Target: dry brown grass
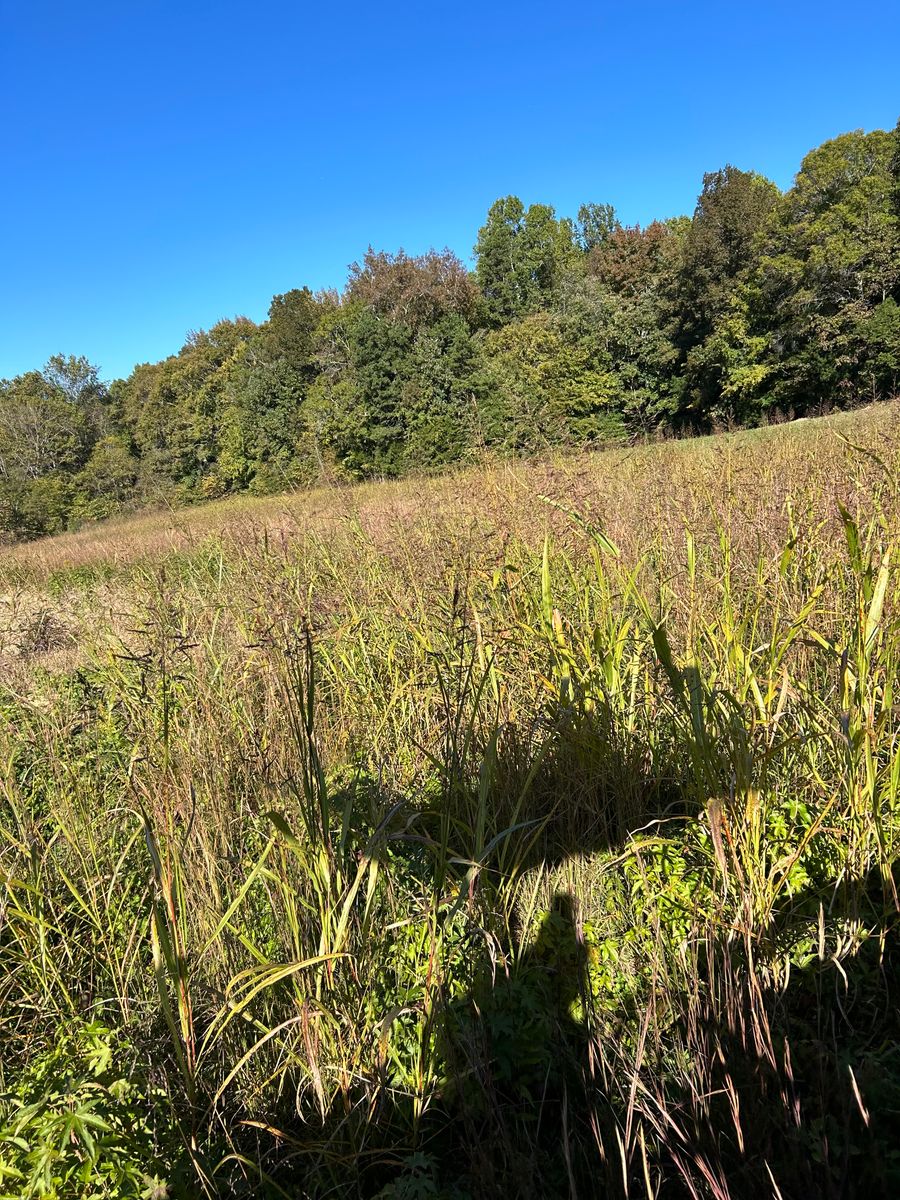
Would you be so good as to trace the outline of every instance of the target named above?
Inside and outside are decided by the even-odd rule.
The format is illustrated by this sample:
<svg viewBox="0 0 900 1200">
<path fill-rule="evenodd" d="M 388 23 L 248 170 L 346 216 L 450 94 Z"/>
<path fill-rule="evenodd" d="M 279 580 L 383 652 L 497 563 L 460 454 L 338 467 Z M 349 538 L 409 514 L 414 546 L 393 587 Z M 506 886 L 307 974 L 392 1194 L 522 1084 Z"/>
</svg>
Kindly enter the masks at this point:
<svg viewBox="0 0 900 1200">
<path fill-rule="evenodd" d="M 6 551 L 0 573 L 0 1070 L 16 1081 L 93 1012 L 113 1027 L 122 1070 L 163 1086 L 141 1109 L 149 1121 L 165 1103 L 177 1134 L 158 1135 L 159 1162 L 215 1195 L 409 1196 L 417 1169 L 404 1156 L 418 1148 L 454 1195 L 527 1195 L 527 1182 L 547 1196 L 757 1196 L 776 1178 L 785 1195 L 823 1195 L 861 1145 L 870 1177 L 878 1180 L 895 1072 L 890 1044 L 891 869 L 900 846 L 900 737 L 894 693 L 900 659 L 897 559 L 900 405 L 765 430 L 536 462 L 499 463 L 432 478 L 146 514 Z M 873 1128 L 828 1125 L 861 1118 L 841 1058 L 847 1043 Z M 801 1117 L 796 1119 L 788 1043 L 808 1058 Z M 809 1074 L 825 1026 L 837 1029 L 826 1072 Z M 261 1170 L 277 1174 L 282 1191 L 263 1188 Z"/>
<path fill-rule="evenodd" d="M 315 596 L 310 616 L 319 631 L 340 629 L 367 612 L 380 612 L 398 624 L 428 607 L 427 592 L 446 591 L 463 575 L 478 577 L 504 568 L 509 546 L 538 550 L 545 536 L 576 561 L 590 551 L 569 511 L 603 528 L 620 549 L 623 567 L 630 569 L 642 561 L 677 594 L 686 590 L 685 530 L 694 537 L 701 574 L 721 575 L 721 537 L 726 537 L 736 586 L 755 587 L 760 562 L 773 572 L 793 522 L 822 542 L 823 560 L 842 556 L 841 503 L 864 523 L 878 507 L 896 528 L 900 507 L 889 472 L 900 456 L 900 401 L 840 415 L 731 434 L 533 461 L 505 461 L 433 477 L 260 498 L 244 496 L 191 508 L 147 512 L 7 549 L 0 556 L 0 662 L 8 680 L 27 690 L 33 685 L 35 665 L 51 672 L 74 669 L 90 646 L 129 644 L 151 592 L 172 590 L 166 581 L 203 562 L 202 579 L 189 589 L 194 626 L 203 627 L 203 608 L 233 612 L 235 645 L 244 645 L 243 618 L 254 606 L 261 613 L 290 610 L 302 594 Z M 712 598 L 717 587 L 699 589 Z"/>
<path fill-rule="evenodd" d="M 349 527 L 358 529 L 384 554 L 394 553 L 398 538 L 427 550 L 436 543 L 473 548 L 490 538 L 515 538 L 535 545 L 549 528 L 564 531 L 571 525 L 539 500 L 544 495 L 601 524 L 632 559 L 652 540 L 680 539 L 685 523 L 702 528 L 727 513 L 741 539 L 778 543 L 784 533 L 784 502 L 791 497 L 797 505 L 812 502 L 825 513 L 834 513 L 837 501 L 864 507 L 870 500 L 872 482 L 883 477 L 877 464 L 852 448 L 856 445 L 890 460 L 900 442 L 900 400 L 847 413 L 733 434 L 567 456 L 534 462 L 513 460 L 432 477 L 259 498 L 243 496 L 181 510 L 159 510 L 112 520 L 2 551 L 0 577 L 39 585 L 58 572 L 103 565 L 116 569 L 178 553 L 190 553 L 214 537 L 241 548 L 266 547 L 278 552 L 310 539 L 338 542 Z"/>
</svg>

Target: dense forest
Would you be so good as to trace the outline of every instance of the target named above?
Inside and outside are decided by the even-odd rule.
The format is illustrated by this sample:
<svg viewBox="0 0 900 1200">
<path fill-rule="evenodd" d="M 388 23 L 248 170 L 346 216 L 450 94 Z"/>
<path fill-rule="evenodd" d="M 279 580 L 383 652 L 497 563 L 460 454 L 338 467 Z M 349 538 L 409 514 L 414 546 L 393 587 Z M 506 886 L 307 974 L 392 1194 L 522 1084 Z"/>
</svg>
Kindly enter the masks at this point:
<svg viewBox="0 0 900 1200">
<path fill-rule="evenodd" d="M 372 250 L 351 267 L 343 294 L 299 288 L 273 298 L 267 320 L 258 325 L 242 316 L 190 335 L 178 353 L 106 385 L 85 357 L 56 355 L 43 368 L 0 383 L 0 528 L 11 537 L 37 537 L 151 501 L 185 502 L 245 490 L 264 494 L 310 483 L 400 475 L 493 453 L 532 453 L 555 447 L 746 424 L 895 396 L 900 378 L 900 122 L 895 131 L 847 132 L 808 153 L 785 194 L 764 176 L 729 165 L 707 174 L 693 215 L 624 227 L 609 204 L 585 203 L 574 220 L 511 195 L 494 202 L 478 235 L 472 272 L 449 250 L 414 256 Z"/>
</svg>

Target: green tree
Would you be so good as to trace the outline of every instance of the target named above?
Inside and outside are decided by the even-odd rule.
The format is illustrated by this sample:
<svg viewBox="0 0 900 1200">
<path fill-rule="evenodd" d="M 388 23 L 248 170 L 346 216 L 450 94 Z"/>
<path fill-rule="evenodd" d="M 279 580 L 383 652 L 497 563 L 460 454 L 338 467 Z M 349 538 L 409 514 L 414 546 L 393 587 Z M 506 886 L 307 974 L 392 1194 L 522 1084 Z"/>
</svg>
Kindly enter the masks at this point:
<svg viewBox="0 0 900 1200">
<path fill-rule="evenodd" d="M 760 175 L 730 166 L 704 176 L 704 185 L 683 243 L 678 286 L 678 301 L 674 337 L 681 353 L 678 422 L 706 428 L 733 400 L 723 401 L 724 378 L 719 335 L 708 345 L 719 322 L 731 323 L 734 315 L 733 299 L 758 259 L 761 232 L 778 200 L 778 187 Z"/>
<path fill-rule="evenodd" d="M 750 305 L 755 331 L 767 337 L 766 361 L 769 368 L 766 403 L 801 412 L 819 404 L 847 404 L 872 395 L 866 332 L 872 312 L 890 298 L 900 298 L 900 225 L 892 207 L 891 161 L 894 148 L 893 135 L 882 130 L 867 134 L 858 131 L 830 140 L 806 156 L 791 190 L 779 201 L 766 227 L 760 259 L 750 279 Z M 875 378 L 885 378 L 883 364 Z"/>
<path fill-rule="evenodd" d="M 90 445 L 90 432 L 83 411 L 40 372 L 30 372 L 0 386 L 0 476 L 16 476 L 30 480 L 49 475 L 68 474 L 78 469 L 86 458 Z"/>
<path fill-rule="evenodd" d="M 580 206 L 578 213 L 577 230 L 577 241 L 583 252 L 588 253 L 603 245 L 613 233 L 622 229 L 614 208 L 611 204 L 586 203 Z"/>
<path fill-rule="evenodd" d="M 420 257 L 376 252 L 370 248 L 361 264 L 353 264 L 343 304 L 320 328 L 319 376 L 311 392 L 306 424 L 316 457 L 324 465 L 333 460 L 341 473 L 354 477 L 397 474 L 453 461 L 466 452 L 472 433 L 473 397 L 480 388 L 480 356 L 472 333 L 479 313 L 479 297 L 474 283 L 459 260 L 448 251 L 430 251 Z"/>
<path fill-rule="evenodd" d="M 204 477 L 215 478 L 220 427 L 229 381 L 242 362 L 245 345 L 256 335 L 256 326 L 246 318 L 220 321 L 209 330 L 191 333 L 179 353 L 157 364 L 141 364 L 116 391 L 123 426 L 141 457 L 141 489 L 153 494 L 177 485 L 188 493 L 205 494 Z"/>
<path fill-rule="evenodd" d="M 481 439 L 482 433 L 478 426 L 479 402 L 487 387 L 480 341 L 473 337 L 471 328 L 460 313 L 449 313 L 432 325 L 419 330 L 411 348 L 404 394 L 408 426 L 406 461 L 407 467 L 418 468 L 443 466 L 463 458 Z"/>
<path fill-rule="evenodd" d="M 518 452 L 539 450 L 568 443 L 578 443 L 622 434 L 623 426 L 615 407 L 615 377 L 592 357 L 588 343 L 572 339 L 556 315 L 542 311 L 488 333 L 485 343 L 489 387 L 481 407 L 481 422 L 487 443 Z"/>
<path fill-rule="evenodd" d="M 76 479 L 107 419 L 107 392 L 99 381 L 97 370 L 86 359 L 57 355 L 49 360 L 42 372 L 33 371 L 0 384 L 0 520 L 5 531 L 20 536 L 34 536 L 58 531 L 66 526 L 77 491 Z"/>
<path fill-rule="evenodd" d="M 686 348 L 700 344 L 711 332 L 716 319 L 727 307 L 734 290 L 734 282 L 750 268 L 755 260 L 759 232 L 779 199 L 778 187 L 763 176 L 728 165 L 722 169 L 705 175 L 701 194 L 684 240 L 681 280 L 680 340 Z"/>
<path fill-rule="evenodd" d="M 871 388 L 869 394 L 873 400 L 900 395 L 900 306 L 893 297 L 889 297 L 871 310 L 863 319 L 859 334 L 863 346 L 862 359 L 862 371 L 866 382 Z"/>
<path fill-rule="evenodd" d="M 317 299 L 307 286 L 274 296 L 269 308 L 267 322 L 262 326 L 257 340 L 260 354 L 271 362 L 282 360 L 307 381 L 311 383 L 314 373 L 315 337 L 322 313 L 323 303 L 328 303 L 327 299 Z"/>
<path fill-rule="evenodd" d="M 220 426 L 217 472 L 224 486 L 238 490 L 246 488 L 258 493 L 269 493 L 293 487 L 311 475 L 303 453 L 305 425 L 304 405 L 310 386 L 302 369 L 294 366 L 285 357 L 270 361 L 255 358 L 251 353 L 229 381 Z"/>
<path fill-rule="evenodd" d="M 70 403 L 86 408 L 91 402 L 102 400 L 107 391 L 100 380 L 98 368 L 92 364 L 83 356 L 65 356 L 58 353 L 49 359 L 42 372 L 46 382 L 53 387 Z"/>
<path fill-rule="evenodd" d="M 207 476 L 206 488 L 249 489 L 262 494 L 286 489 L 312 478 L 317 473 L 308 451 L 306 402 L 318 374 L 318 331 L 325 315 L 337 305 L 337 297 L 329 293 L 314 295 L 308 288 L 296 289 L 272 298 L 267 321 L 237 349 L 231 361 L 219 407 L 218 453 L 214 473 Z"/>
<path fill-rule="evenodd" d="M 615 230 L 587 256 L 587 272 L 583 281 L 573 280 L 565 300 L 565 311 L 573 336 L 593 342 L 596 361 L 605 358 L 615 379 L 615 404 L 631 431 L 647 433 L 670 420 L 679 403 L 677 368 L 680 356 L 674 341 L 677 315 L 677 290 L 687 218 L 666 222 L 653 222 L 645 228 L 637 226 Z"/>
<path fill-rule="evenodd" d="M 534 204 L 526 211 L 518 197 L 509 196 L 498 200 L 491 206 L 485 225 L 480 228 L 475 249 L 477 277 L 492 323 L 502 324 L 549 305 L 566 269 L 573 263 L 575 255 L 575 230 L 571 221 L 557 219 L 551 206 Z"/>
<path fill-rule="evenodd" d="M 330 381 L 340 384 L 328 394 L 330 417 L 324 430 L 327 443 L 344 469 L 352 477 L 399 475 L 404 467 L 407 417 L 404 402 L 404 385 L 408 371 L 408 361 L 414 334 L 407 324 L 388 320 L 367 308 L 350 303 L 342 330 L 348 342 L 345 373 L 330 376 Z"/>
<path fill-rule="evenodd" d="M 97 442 L 83 468 L 73 479 L 74 495 L 72 517 L 73 521 L 101 519 L 120 511 L 134 496 L 140 464 L 131 452 L 126 439 L 117 435 L 110 435 Z"/>
</svg>

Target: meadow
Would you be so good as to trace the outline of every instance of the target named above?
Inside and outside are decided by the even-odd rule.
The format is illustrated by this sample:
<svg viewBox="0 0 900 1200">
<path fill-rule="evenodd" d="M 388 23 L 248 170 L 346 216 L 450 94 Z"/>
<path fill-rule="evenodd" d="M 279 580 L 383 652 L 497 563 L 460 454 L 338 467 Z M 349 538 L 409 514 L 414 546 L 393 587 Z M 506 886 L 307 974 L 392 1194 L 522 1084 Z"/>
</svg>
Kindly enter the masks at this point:
<svg viewBox="0 0 900 1200">
<path fill-rule="evenodd" d="M 900 403 L 735 434 L 459 470 L 442 476 L 158 511 L 3 550 L 0 578 L 0 1197 L 180 1197 L 711 1197 L 893 1196 L 900 1185 L 900 949 L 897 944 L 900 769 L 898 556 Z"/>
</svg>

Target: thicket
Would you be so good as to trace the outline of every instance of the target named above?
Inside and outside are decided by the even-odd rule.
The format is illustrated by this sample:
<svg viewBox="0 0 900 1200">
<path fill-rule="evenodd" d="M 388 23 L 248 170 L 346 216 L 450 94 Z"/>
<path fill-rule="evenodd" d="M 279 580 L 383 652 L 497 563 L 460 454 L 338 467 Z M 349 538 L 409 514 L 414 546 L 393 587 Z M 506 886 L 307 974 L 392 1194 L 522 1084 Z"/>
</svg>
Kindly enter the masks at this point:
<svg viewBox="0 0 900 1200">
<path fill-rule="evenodd" d="M 707 175 L 693 216 L 623 228 L 609 204 L 584 204 L 575 221 L 509 196 L 494 203 L 478 236 L 473 273 L 449 250 L 416 256 L 370 251 L 351 270 L 343 294 L 296 289 L 274 298 L 265 323 L 236 318 L 191 335 L 179 353 L 105 386 L 85 358 L 56 356 L 44 368 L 0 384 L 0 529 L 19 537 L 38 536 L 146 502 L 182 502 L 240 491 L 279 492 L 317 480 L 350 480 L 432 469 L 488 453 L 524 453 L 650 434 L 762 423 L 774 413 L 798 415 L 895 395 L 900 373 L 900 155 L 897 132 L 856 132 L 837 137 L 808 154 L 786 194 L 760 175 L 730 166 Z"/>
<path fill-rule="evenodd" d="M 247 1196 L 479 1200 L 496 1197 L 741 1200 L 895 1196 L 900 1185 L 900 959 L 896 862 L 900 832 L 900 586 L 896 558 L 900 498 L 896 411 L 882 405 L 861 420 L 792 426 L 453 479 L 367 489 L 365 507 L 341 491 L 325 513 L 301 496 L 276 533 L 236 507 L 224 533 L 151 553 L 144 522 L 97 537 L 18 547 L 3 562 L 0 712 L 0 1196 L 25 1200 Z M 852 447 L 830 430 L 854 428 Z"/>
</svg>

